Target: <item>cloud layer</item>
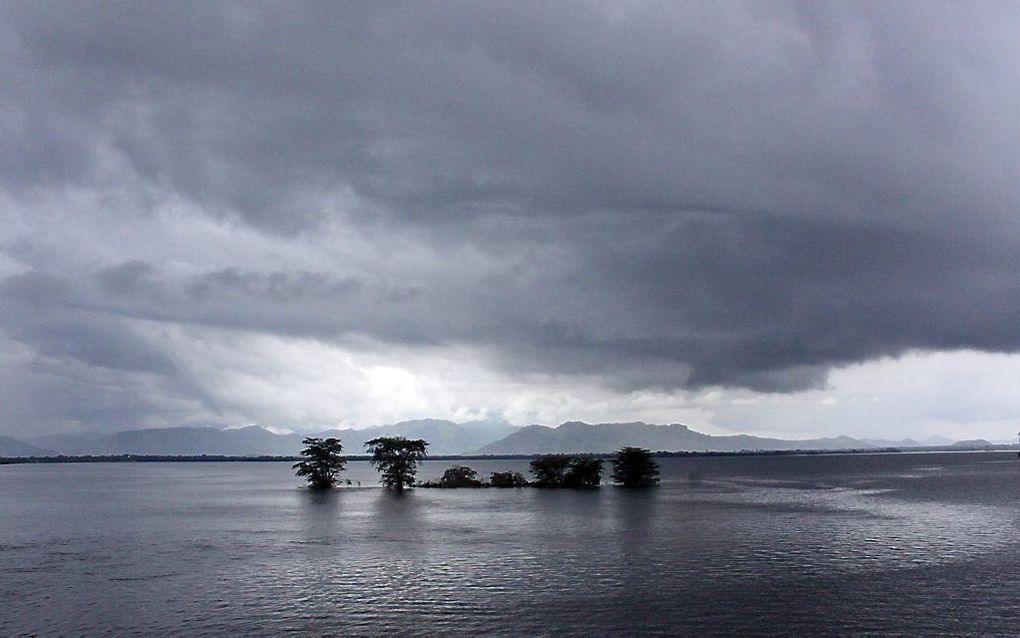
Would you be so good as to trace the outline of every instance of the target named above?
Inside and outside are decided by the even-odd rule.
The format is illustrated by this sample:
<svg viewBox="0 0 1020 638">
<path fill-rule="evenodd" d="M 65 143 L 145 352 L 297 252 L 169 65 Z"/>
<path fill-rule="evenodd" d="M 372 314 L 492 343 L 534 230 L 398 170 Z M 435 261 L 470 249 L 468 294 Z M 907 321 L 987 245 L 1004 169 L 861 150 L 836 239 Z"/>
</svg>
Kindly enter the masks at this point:
<svg viewBox="0 0 1020 638">
<path fill-rule="evenodd" d="M 490 375 L 511 387 L 564 383 L 578 395 L 697 392 L 718 388 L 787 393 L 822 387 L 831 369 L 921 350 L 1015 352 L 1020 346 L 1020 161 L 1015 113 L 1020 112 L 1020 9 L 1009 3 L 910 3 L 179 3 L 163 6 L 122 3 L 9 3 L 0 8 L 0 222 L 0 364 L 6 379 L 0 429 L 124 426 L 285 419 L 291 426 L 353 419 L 340 404 L 302 411 L 300 395 L 267 399 L 268 389 L 215 391 L 225 369 L 265 379 L 288 357 L 347 359 L 348 402 L 378 391 L 357 383 L 373 370 L 415 367 L 462 388 L 462 379 Z M 496 385 L 486 387 L 429 409 L 472 415 L 502 403 Z M 253 343 L 275 343 L 276 357 L 248 357 Z M 370 422 L 388 414 L 365 408 L 359 419 Z"/>
</svg>

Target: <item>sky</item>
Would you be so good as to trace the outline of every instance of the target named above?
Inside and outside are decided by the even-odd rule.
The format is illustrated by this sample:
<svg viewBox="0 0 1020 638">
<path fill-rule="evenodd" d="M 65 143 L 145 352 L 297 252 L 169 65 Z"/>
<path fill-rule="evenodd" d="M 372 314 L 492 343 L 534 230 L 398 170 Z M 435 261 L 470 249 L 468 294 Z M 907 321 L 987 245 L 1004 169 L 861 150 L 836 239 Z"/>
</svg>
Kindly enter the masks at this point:
<svg viewBox="0 0 1020 638">
<path fill-rule="evenodd" d="M 1020 7 L 1010 2 L 391 2 L 202 2 L 0 2 L 0 434 L 19 436 L 198 424 L 303 430 L 368 426 L 421 417 L 554 424 L 567 420 L 681 422 L 703 432 L 787 436 L 1013 438 L 1020 425 Z"/>
</svg>

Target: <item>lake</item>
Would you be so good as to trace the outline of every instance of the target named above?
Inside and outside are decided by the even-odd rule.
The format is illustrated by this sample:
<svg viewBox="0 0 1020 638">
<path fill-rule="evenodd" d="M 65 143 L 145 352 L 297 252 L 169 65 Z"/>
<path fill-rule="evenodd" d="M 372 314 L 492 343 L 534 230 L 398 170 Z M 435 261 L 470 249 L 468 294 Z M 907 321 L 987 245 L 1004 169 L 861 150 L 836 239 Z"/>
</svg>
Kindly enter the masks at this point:
<svg viewBox="0 0 1020 638">
<path fill-rule="evenodd" d="M 159 463 L 0 465 L 0 634 L 275 634 L 293 632 L 345 634 L 728 634 L 893 632 L 987 634 L 1020 634 L 1020 462 L 1013 453 L 928 453 L 919 454 L 661 458 L 663 484 L 653 490 L 416 490 L 400 496 L 377 488 L 377 474 L 364 462 L 352 462 L 348 476 L 364 485 L 316 495 L 303 489 L 287 463 Z M 526 472 L 527 461 L 466 462 L 482 474 L 507 468 Z M 426 462 L 418 478 L 436 478 L 453 462 Z"/>
</svg>

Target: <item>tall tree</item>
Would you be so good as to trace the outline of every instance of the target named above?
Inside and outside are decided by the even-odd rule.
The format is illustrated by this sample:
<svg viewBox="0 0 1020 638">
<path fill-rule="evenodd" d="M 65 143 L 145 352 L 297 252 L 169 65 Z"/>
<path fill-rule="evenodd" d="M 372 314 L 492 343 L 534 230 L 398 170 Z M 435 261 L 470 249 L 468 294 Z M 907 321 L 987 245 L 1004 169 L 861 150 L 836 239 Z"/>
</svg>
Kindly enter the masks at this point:
<svg viewBox="0 0 1020 638">
<path fill-rule="evenodd" d="M 333 438 L 326 438 L 306 437 L 302 442 L 306 447 L 301 452 L 301 456 L 305 458 L 292 466 L 296 470 L 296 475 L 306 477 L 310 488 L 319 490 L 332 488 L 336 484 L 339 475 L 345 467 L 347 461 L 342 455 L 342 445 L 339 439 Z"/>
<path fill-rule="evenodd" d="M 614 468 L 612 474 L 613 481 L 625 487 L 649 487 L 659 484 L 659 469 L 649 449 L 634 447 L 624 447 L 616 453 L 613 463 Z"/>
<path fill-rule="evenodd" d="M 410 440 L 403 437 L 379 437 L 365 443 L 368 452 L 372 454 L 371 464 L 381 473 L 381 481 L 386 487 L 401 491 L 406 487 L 411 487 L 414 483 L 417 465 L 426 455 L 427 442 L 421 439 Z"/>
</svg>

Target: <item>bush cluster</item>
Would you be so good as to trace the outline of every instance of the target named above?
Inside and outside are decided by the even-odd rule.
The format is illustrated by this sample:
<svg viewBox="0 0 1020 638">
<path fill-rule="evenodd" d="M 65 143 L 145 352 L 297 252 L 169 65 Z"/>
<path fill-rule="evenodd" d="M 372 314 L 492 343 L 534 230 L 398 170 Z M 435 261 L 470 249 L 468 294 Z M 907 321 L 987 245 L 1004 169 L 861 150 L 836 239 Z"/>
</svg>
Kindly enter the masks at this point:
<svg viewBox="0 0 1020 638">
<path fill-rule="evenodd" d="M 506 471 L 504 472 L 493 472 L 490 477 L 489 486 L 497 488 L 513 488 L 526 487 L 529 485 L 527 479 L 519 472 Z"/>
<path fill-rule="evenodd" d="M 477 480 L 477 472 L 467 466 L 456 466 L 449 468 L 438 482 L 423 483 L 423 487 L 455 488 L 466 487 L 497 487 L 502 488 L 519 487 L 562 488 L 596 488 L 600 486 L 604 460 L 590 455 L 574 455 L 552 454 L 539 457 L 530 462 L 530 471 L 534 480 L 530 482 L 518 472 L 493 472 L 488 483 Z M 658 467 L 649 449 L 626 447 L 617 452 L 612 461 L 614 467 L 612 475 L 613 482 L 625 487 L 649 487 L 658 484 Z"/>
</svg>

